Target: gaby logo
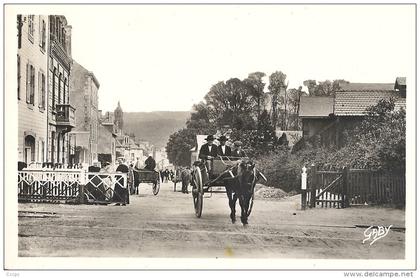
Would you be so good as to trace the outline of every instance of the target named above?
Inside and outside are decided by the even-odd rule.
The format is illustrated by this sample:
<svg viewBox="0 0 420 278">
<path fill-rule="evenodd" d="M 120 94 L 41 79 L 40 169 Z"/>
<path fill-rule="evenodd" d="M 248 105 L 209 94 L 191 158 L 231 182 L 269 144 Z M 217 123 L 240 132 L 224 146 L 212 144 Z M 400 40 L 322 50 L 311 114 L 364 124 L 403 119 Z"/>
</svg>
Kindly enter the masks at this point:
<svg viewBox="0 0 420 278">
<path fill-rule="evenodd" d="M 382 226 L 371 226 L 364 231 L 364 234 L 365 238 L 362 243 L 364 244 L 367 241 L 371 240 L 370 244 L 368 245 L 371 245 L 378 240 L 386 236 L 389 232 L 392 225 L 388 226 L 390 227 Z"/>
</svg>

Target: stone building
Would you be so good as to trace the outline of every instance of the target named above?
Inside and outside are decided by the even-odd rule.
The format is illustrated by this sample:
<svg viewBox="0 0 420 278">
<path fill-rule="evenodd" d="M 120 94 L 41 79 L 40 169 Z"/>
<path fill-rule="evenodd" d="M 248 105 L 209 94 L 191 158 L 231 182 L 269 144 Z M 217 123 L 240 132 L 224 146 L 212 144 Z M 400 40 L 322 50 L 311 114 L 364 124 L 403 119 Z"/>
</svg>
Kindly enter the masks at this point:
<svg viewBox="0 0 420 278">
<path fill-rule="evenodd" d="M 30 164 L 36 162 L 41 163 L 46 160 L 47 150 L 47 100 L 48 52 L 48 17 L 37 15 L 17 15 L 17 22 L 18 45 L 17 56 L 17 91 L 18 113 L 18 160 Z"/>
<path fill-rule="evenodd" d="M 111 164 L 116 162 L 116 142 L 117 132 L 114 123 L 113 113 L 107 112 L 103 116 L 99 109 L 99 116 L 98 137 L 98 147 L 97 151 L 98 155 L 98 161 L 102 163 L 105 162 L 110 162 Z"/>
<path fill-rule="evenodd" d="M 48 99 L 47 97 L 48 104 L 47 127 L 48 139 L 47 143 L 48 157 L 48 162 L 59 163 L 74 163 L 69 159 L 75 146 L 70 146 L 69 133 L 75 126 L 75 109 L 70 103 L 70 99 L 69 82 L 72 63 L 71 52 L 71 26 L 68 25 L 65 17 L 58 15 L 50 15 L 48 18 L 49 23 L 48 60 Z"/>
<path fill-rule="evenodd" d="M 98 110 L 98 92 L 100 85 L 95 75 L 73 60 L 70 78 L 70 101 L 76 110 L 75 113 L 76 127 L 70 132 L 70 136 L 74 139 L 76 144 L 73 159 L 75 163 L 88 163 L 89 165 L 98 160 L 98 131 L 99 127 Z"/>
</svg>

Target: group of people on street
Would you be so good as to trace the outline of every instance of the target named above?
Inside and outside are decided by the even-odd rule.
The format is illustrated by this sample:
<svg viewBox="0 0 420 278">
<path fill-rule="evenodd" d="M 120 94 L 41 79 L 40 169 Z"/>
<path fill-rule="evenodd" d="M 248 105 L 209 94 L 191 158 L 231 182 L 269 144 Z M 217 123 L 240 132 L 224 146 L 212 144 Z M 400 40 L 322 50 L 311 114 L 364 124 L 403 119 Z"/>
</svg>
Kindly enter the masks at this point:
<svg viewBox="0 0 420 278">
<path fill-rule="evenodd" d="M 139 170 L 155 171 L 156 163 L 151 155 L 143 163 L 138 156 L 136 162 L 127 163 L 124 158 L 119 158 L 115 169 L 110 162 L 95 163 L 88 167 L 88 173 L 92 173 L 92 177 L 89 181 L 92 186 L 90 187 L 96 199 L 110 200 L 118 206 L 120 205 L 124 206 L 129 203 L 129 194 L 138 194 L 140 181 L 139 176 Z M 201 146 L 199 153 L 199 159 L 207 163 L 215 158 L 220 157 L 239 158 L 247 156 L 242 149 L 242 142 L 238 141 L 233 142 L 233 149 L 225 143 L 229 140 L 223 135 L 216 139 L 213 135 L 208 135 L 205 140 L 208 142 Z M 160 171 L 160 175 L 162 182 L 167 181 L 173 181 L 180 178 L 182 182 L 182 193 L 188 193 L 188 185 L 191 179 L 191 170 L 188 166 L 176 174 L 181 176 L 176 178 L 173 170 L 166 169 Z M 109 175 L 108 180 L 101 181 L 106 175 L 107 174 L 116 173 L 114 182 Z M 18 163 L 18 171 L 27 167 L 27 165 L 23 163 Z M 117 174 L 122 173 L 127 174 L 128 180 L 126 183 L 123 176 Z M 220 143 L 219 145 L 213 144 L 217 139 Z M 103 176 L 93 174 L 93 173 L 103 173 Z M 211 172 L 211 163 L 209 163 L 208 168 Z M 130 188 L 128 184 L 135 186 Z"/>
<path fill-rule="evenodd" d="M 88 167 L 88 173 L 104 173 L 104 176 L 97 176 L 91 175 L 90 184 L 91 186 L 88 188 L 93 196 L 98 200 L 106 199 L 111 200 L 117 206 L 129 204 L 129 197 L 130 193 L 138 194 L 138 187 L 140 182 L 139 177 L 138 170 L 145 169 L 151 171 L 155 171 L 156 163 L 153 157 L 149 156 L 144 163 L 144 168 L 139 157 L 135 163 L 127 163 L 124 158 L 119 158 L 117 161 L 117 165 L 116 169 L 113 168 L 110 162 L 102 162 L 102 168 L 97 165 L 97 163 Z M 105 177 L 105 173 L 116 173 L 115 177 L 115 181 L 112 185 L 111 179 Z M 127 174 L 128 181 L 124 184 L 124 177 L 117 174 L 122 173 Z M 129 188 L 129 184 L 134 185 L 134 191 Z M 100 179 L 104 180 L 101 183 Z M 95 184 L 101 186 L 95 186 Z"/>
<path fill-rule="evenodd" d="M 203 160 L 210 160 L 214 158 L 219 156 L 226 157 L 240 158 L 246 156 L 242 148 L 242 141 L 235 141 L 233 144 L 234 147 L 233 150 L 225 144 L 228 140 L 224 135 L 220 136 L 217 140 L 221 143 L 219 145 L 213 144 L 216 139 L 213 135 L 208 135 L 206 138 L 207 143 L 201 146 L 199 153 L 199 158 Z"/>
<path fill-rule="evenodd" d="M 164 169 L 166 170 L 161 170 L 160 173 L 161 178 L 162 182 L 164 182 L 173 181 L 173 180 L 175 176 L 175 174 L 173 170 L 171 169 L 172 170 Z"/>
</svg>

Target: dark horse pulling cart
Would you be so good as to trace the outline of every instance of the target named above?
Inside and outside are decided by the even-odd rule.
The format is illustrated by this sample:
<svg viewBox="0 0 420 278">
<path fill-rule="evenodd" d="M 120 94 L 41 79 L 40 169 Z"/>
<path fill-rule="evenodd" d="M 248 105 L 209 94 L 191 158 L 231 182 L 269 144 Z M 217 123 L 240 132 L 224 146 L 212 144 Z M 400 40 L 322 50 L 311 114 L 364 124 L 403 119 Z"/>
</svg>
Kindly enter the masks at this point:
<svg viewBox="0 0 420 278">
<path fill-rule="evenodd" d="M 192 193 L 194 206 L 196 217 L 200 218 L 202 214 L 204 193 L 226 193 L 228 197 L 231 211 L 230 217 L 233 224 L 236 220 L 235 210 L 237 198 L 241 207 L 241 221 L 244 225 L 248 224 L 247 220 L 252 211 L 254 199 L 254 191 L 255 185 L 259 177 L 266 178 L 255 168 L 255 164 L 247 158 L 219 157 L 209 161 L 196 161 L 193 166 L 191 184 L 193 188 Z M 212 190 L 216 187 L 224 187 L 226 191 L 220 190 Z"/>
<path fill-rule="evenodd" d="M 134 191 L 137 191 L 137 195 L 138 193 L 138 187 L 139 183 L 151 183 L 152 185 L 153 194 L 156 195 L 159 193 L 160 187 L 161 178 L 160 177 L 160 173 L 156 171 L 152 170 L 142 169 L 134 169 L 133 167 L 133 171 L 135 178 L 134 187 L 135 185 Z"/>
</svg>

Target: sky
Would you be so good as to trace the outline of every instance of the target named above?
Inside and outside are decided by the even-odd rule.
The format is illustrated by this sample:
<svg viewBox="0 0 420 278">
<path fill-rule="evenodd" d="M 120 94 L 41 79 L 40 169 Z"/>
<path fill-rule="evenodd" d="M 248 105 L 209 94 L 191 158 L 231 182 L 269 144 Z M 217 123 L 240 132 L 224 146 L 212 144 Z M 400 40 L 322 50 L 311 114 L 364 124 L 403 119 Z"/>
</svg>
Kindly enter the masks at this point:
<svg viewBox="0 0 420 278">
<path fill-rule="evenodd" d="M 114 110 L 119 100 L 124 111 L 189 111 L 194 103 L 201 101 L 212 85 L 236 77 L 244 80 L 250 72 L 261 71 L 268 75 L 279 70 L 286 74 L 290 89 L 303 86 L 303 81 L 308 79 L 323 80 L 345 79 L 351 82 L 374 82 L 393 83 L 397 76 L 406 76 L 414 67 L 414 6 L 376 5 L 369 6 L 319 5 L 142 5 L 124 5 L 80 6 L 74 5 L 66 8 L 58 8 L 56 12 L 65 15 L 72 28 L 72 57 L 80 64 L 94 73 L 99 81 L 99 108 L 105 111 Z"/>
</svg>

